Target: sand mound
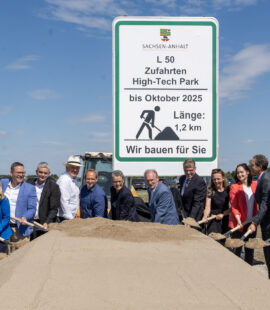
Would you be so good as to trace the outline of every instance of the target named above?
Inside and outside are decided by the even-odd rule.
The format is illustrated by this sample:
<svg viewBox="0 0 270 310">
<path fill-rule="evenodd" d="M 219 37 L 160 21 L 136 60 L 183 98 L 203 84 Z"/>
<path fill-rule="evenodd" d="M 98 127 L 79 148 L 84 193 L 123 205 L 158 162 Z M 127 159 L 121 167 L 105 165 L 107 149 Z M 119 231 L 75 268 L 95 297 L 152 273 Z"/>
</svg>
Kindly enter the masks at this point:
<svg viewBox="0 0 270 310">
<path fill-rule="evenodd" d="M 219 241 L 220 240 L 224 240 L 225 238 L 225 236 L 219 233 L 210 233 L 208 236 L 213 239 Z"/>
<path fill-rule="evenodd" d="M 59 309 L 72 310 L 76 309 L 85 310 L 91 309 L 104 310 L 155 310 L 174 309 L 197 310 L 229 310 L 250 309 L 269 310 L 270 282 L 260 273 L 238 258 L 225 248 L 194 229 L 187 228 L 181 225 L 171 226 L 149 223 L 138 223 L 111 221 L 104 219 L 91 219 L 85 220 L 78 219 L 57 224 L 51 225 L 50 231 L 16 251 L 0 262 L 0 288 L 1 310 L 38 310 Z"/>
<path fill-rule="evenodd" d="M 50 225 L 49 229 L 61 231 L 73 237 L 87 237 L 118 240 L 120 241 L 143 242 L 180 242 L 184 240 L 193 240 L 192 230 L 181 225 L 165 225 L 153 223 L 137 223 L 125 221 L 114 221 L 102 218 L 90 218 L 88 219 L 76 219 L 62 222 L 61 224 L 54 223 Z"/>
<path fill-rule="evenodd" d="M 8 256 L 6 255 L 8 254 L 2 253 L 0 253 L 0 260 Z"/>
<path fill-rule="evenodd" d="M 268 243 L 259 238 L 251 238 L 247 241 L 249 242 L 246 242 L 245 247 L 248 248 L 253 249 L 257 249 L 262 248 L 269 245 Z"/>
<path fill-rule="evenodd" d="M 226 247 L 231 248 L 237 248 L 243 246 L 245 244 L 244 241 L 243 241 L 239 239 L 237 239 L 227 238 L 225 244 Z"/>
<path fill-rule="evenodd" d="M 201 228 L 199 224 L 198 224 L 194 218 L 188 217 L 183 219 L 183 223 L 194 227 Z"/>
</svg>

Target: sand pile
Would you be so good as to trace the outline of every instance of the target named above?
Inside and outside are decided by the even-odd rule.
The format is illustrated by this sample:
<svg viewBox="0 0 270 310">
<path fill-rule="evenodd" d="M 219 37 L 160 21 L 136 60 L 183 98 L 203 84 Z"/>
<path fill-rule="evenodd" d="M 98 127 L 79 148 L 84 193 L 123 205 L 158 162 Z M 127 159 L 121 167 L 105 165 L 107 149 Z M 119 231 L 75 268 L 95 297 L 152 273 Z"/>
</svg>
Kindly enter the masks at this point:
<svg viewBox="0 0 270 310">
<path fill-rule="evenodd" d="M 194 218 L 188 217 L 183 219 L 183 223 L 189 225 L 193 227 L 201 228 L 199 224 L 198 224 Z"/>
<path fill-rule="evenodd" d="M 0 260 L 7 257 L 7 254 L 4 253 L 0 253 Z"/>
<path fill-rule="evenodd" d="M 92 219 L 90 220 L 75 220 L 52 226 L 51 231 L 19 249 L 0 262 L 0 287 L 1 309 L 10 310 L 47 310 L 60 309 L 71 310 L 75 309 L 86 310 L 90 309 L 105 310 L 142 310 L 180 309 L 191 310 L 227 310 L 252 309 L 269 310 L 270 282 L 260 273 L 213 240 L 193 229 L 182 226 L 170 226 L 148 223 L 115 222 L 103 219 Z"/>
<path fill-rule="evenodd" d="M 100 218 L 93 218 L 91 219 L 76 219 L 69 221 L 65 221 L 60 224 L 55 223 L 50 225 L 50 230 L 58 230 L 64 232 L 70 236 L 75 237 L 86 237 L 111 239 L 115 240 L 137 242 L 174 242 L 178 243 L 184 240 L 192 240 L 194 237 L 190 229 L 184 227 L 179 225 L 167 225 L 144 223 L 137 223 L 125 221 L 112 221 L 108 219 Z"/>
<path fill-rule="evenodd" d="M 237 248 L 242 246 L 246 243 L 245 242 L 239 239 L 237 239 L 227 238 L 225 244 L 226 247 L 231 248 Z"/>
<path fill-rule="evenodd" d="M 215 240 L 219 241 L 220 240 L 224 240 L 226 238 L 223 234 L 217 233 L 216 233 L 213 232 L 209 234 L 209 237 Z"/>
<path fill-rule="evenodd" d="M 246 242 L 245 247 L 252 249 L 257 249 L 262 248 L 266 246 L 269 246 L 269 243 L 266 242 L 259 238 L 251 238 L 247 241 L 249 242 Z"/>
</svg>

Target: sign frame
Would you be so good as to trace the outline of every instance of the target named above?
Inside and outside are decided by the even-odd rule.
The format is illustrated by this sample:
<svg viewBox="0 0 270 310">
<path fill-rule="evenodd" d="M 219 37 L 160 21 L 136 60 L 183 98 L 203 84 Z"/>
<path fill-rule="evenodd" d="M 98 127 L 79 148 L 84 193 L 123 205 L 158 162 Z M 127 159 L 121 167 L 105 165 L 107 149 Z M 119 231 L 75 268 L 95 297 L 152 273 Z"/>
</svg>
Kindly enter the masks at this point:
<svg viewBox="0 0 270 310">
<path fill-rule="evenodd" d="M 212 169 L 218 165 L 218 121 L 218 66 L 219 66 L 218 59 L 218 23 L 216 19 L 212 17 L 149 17 L 117 17 L 113 23 L 113 104 L 114 144 L 114 157 L 113 164 L 114 168 L 125 170 L 127 175 L 141 175 L 138 168 L 138 174 L 128 171 L 127 167 L 124 163 L 128 164 L 133 163 L 133 164 L 148 163 L 153 163 L 152 166 L 156 166 L 156 163 L 179 163 L 184 161 L 188 157 L 170 157 L 166 156 L 160 157 L 145 157 L 141 156 L 135 157 L 121 157 L 120 152 L 120 113 L 119 109 L 120 101 L 120 49 L 120 27 L 123 26 L 153 26 L 152 25 L 164 27 L 173 26 L 202 26 L 211 27 L 212 31 L 212 115 L 212 157 L 191 157 L 200 165 L 196 165 L 200 167 L 205 163 L 212 164 L 210 165 Z M 209 175 L 211 169 L 202 169 L 205 170 L 209 170 Z M 170 172 L 165 175 L 172 175 Z M 173 175 L 177 173 L 175 171 Z"/>
</svg>

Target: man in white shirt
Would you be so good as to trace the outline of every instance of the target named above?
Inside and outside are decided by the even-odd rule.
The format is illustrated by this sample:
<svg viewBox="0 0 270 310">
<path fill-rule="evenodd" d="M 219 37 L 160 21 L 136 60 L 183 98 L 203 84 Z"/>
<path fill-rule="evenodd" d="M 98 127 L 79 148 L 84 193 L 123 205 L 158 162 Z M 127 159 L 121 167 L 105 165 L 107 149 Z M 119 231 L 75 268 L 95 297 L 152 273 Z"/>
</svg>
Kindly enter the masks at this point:
<svg viewBox="0 0 270 310">
<path fill-rule="evenodd" d="M 10 202 L 10 213 L 11 217 L 16 217 L 20 220 L 16 221 L 11 219 L 11 226 L 13 233 L 11 237 L 11 242 L 17 242 L 22 240 L 26 241 L 30 241 L 30 235 L 34 229 L 32 227 L 25 225 L 25 221 L 32 222 L 36 211 L 36 204 L 37 198 L 35 188 L 33 185 L 24 182 L 25 173 L 23 164 L 19 162 L 14 162 L 11 166 L 11 172 L 10 170 L 11 179 L 3 179 L 1 180 L 3 191 Z"/>
<path fill-rule="evenodd" d="M 77 176 L 79 172 L 81 166 L 80 160 L 78 156 L 70 156 L 67 162 L 63 163 L 66 167 L 66 172 L 61 175 L 57 182 L 59 186 L 61 194 L 61 201 L 60 208 L 58 214 L 58 222 L 66 220 L 74 219 L 77 213 L 79 206 L 79 195 L 80 191 L 77 182 Z"/>
</svg>

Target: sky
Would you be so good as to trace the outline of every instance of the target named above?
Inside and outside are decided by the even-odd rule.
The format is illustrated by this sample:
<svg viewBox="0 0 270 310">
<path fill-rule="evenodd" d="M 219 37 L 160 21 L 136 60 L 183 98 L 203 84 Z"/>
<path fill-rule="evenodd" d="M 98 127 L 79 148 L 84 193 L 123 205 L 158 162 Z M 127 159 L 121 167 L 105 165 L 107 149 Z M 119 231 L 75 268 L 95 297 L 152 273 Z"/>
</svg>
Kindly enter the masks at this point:
<svg viewBox="0 0 270 310">
<path fill-rule="evenodd" d="M 8 174 L 12 162 L 17 161 L 24 163 L 27 174 L 33 174 L 39 161 L 47 161 L 51 168 L 51 172 L 59 175 L 64 169 L 62 164 L 72 154 L 83 154 L 87 151 L 98 151 L 111 152 L 113 148 L 112 135 L 112 20 L 118 16 L 214 16 L 219 22 L 219 166 L 225 171 L 233 171 L 237 164 L 249 161 L 253 155 L 260 153 L 266 155 L 270 160 L 270 126 L 269 122 L 270 108 L 270 18 L 270 0 L 147 0 L 121 1 L 107 0 L 1 0 L 0 5 L 0 174 Z"/>
</svg>

